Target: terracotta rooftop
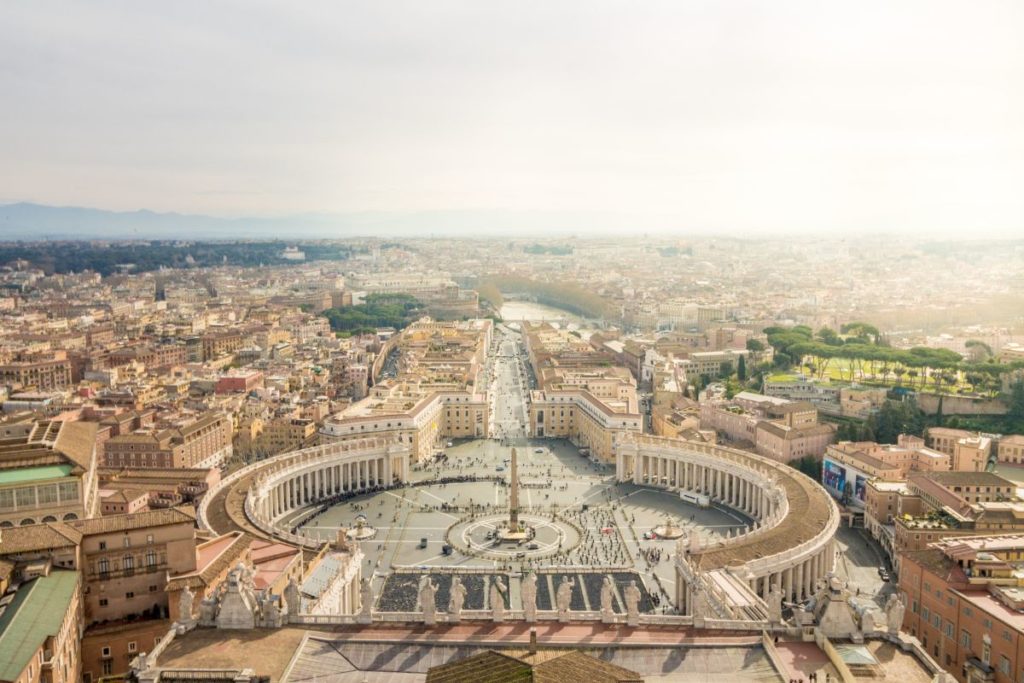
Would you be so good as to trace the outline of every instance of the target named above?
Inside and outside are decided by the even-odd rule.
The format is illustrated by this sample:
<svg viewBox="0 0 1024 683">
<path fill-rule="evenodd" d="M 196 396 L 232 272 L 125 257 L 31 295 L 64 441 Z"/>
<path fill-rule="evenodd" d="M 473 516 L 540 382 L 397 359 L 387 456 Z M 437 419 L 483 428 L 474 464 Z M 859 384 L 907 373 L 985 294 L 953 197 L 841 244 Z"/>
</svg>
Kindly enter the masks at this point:
<svg viewBox="0 0 1024 683">
<path fill-rule="evenodd" d="M 77 546 L 81 541 L 82 533 L 76 529 L 63 522 L 48 523 L 0 529 L 0 554 L 8 555 Z"/>
<path fill-rule="evenodd" d="M 83 520 L 76 520 L 70 523 L 84 535 L 93 535 L 156 526 L 185 523 L 195 523 L 195 510 L 189 506 L 183 506 L 130 514 L 114 515 Z"/>
</svg>

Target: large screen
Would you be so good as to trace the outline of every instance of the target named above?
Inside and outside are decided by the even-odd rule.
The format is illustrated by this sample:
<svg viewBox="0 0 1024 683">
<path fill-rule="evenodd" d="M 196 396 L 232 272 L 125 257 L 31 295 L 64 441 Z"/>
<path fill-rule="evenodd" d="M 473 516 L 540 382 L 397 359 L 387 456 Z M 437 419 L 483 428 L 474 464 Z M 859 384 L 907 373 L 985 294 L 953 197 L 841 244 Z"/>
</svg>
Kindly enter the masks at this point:
<svg viewBox="0 0 1024 683">
<path fill-rule="evenodd" d="M 846 472 L 845 468 L 825 458 L 823 465 L 823 472 L 822 476 L 824 485 L 839 494 L 843 493 L 846 482 Z"/>
</svg>

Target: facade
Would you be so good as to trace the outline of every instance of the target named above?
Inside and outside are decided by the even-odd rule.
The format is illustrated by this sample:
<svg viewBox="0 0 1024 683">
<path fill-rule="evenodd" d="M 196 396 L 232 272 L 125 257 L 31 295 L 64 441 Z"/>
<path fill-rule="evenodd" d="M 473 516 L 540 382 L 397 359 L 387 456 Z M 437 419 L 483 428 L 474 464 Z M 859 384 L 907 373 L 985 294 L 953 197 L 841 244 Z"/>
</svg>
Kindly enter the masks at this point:
<svg viewBox="0 0 1024 683">
<path fill-rule="evenodd" d="M 897 445 L 884 445 L 873 442 L 842 442 L 828 446 L 823 460 L 822 483 L 836 498 L 843 498 L 850 506 L 864 507 L 868 481 L 875 479 L 892 482 L 904 480 L 911 471 L 932 472 L 950 470 L 951 460 L 949 455 L 924 447 L 922 439 L 900 434 Z"/>
<path fill-rule="evenodd" d="M 932 543 L 929 547 L 905 553 L 901 566 L 899 587 L 908 598 L 903 628 L 921 641 L 923 648 L 961 682 L 1017 683 L 1024 674 L 1024 594 L 1021 583 L 1021 561 L 1024 556 L 1024 535 L 1002 535 L 949 538 Z"/>
<path fill-rule="evenodd" d="M 84 422 L 43 421 L 12 424 L 0 427 L 0 528 L 84 518 L 98 514 L 96 437 L 97 424 Z"/>
<path fill-rule="evenodd" d="M 168 575 L 194 571 L 196 563 L 195 544 L 195 516 L 191 508 L 174 508 L 131 514 L 104 517 L 74 522 L 73 528 L 81 534 L 81 568 L 86 589 L 84 611 L 86 624 L 116 621 L 131 616 L 148 615 L 155 618 L 167 615 L 168 605 L 165 589 Z"/>
<path fill-rule="evenodd" d="M 794 402 L 784 399 L 747 392 L 740 392 L 730 400 L 715 398 L 705 398 L 700 405 L 700 425 L 702 429 L 712 429 L 734 442 L 751 448 L 760 454 L 782 462 L 787 462 L 807 456 L 820 457 L 834 438 L 835 426 L 819 422 L 816 408 L 808 402 Z"/>
<path fill-rule="evenodd" d="M 233 430 L 230 418 L 223 413 L 211 411 L 196 418 L 174 424 L 112 437 L 103 444 L 103 465 L 109 468 L 199 468 L 216 466 L 231 455 Z"/>
<path fill-rule="evenodd" d="M 643 417 L 635 410 L 628 412 L 628 403 L 609 403 L 598 398 L 585 390 L 543 390 L 532 392 L 529 407 L 530 433 L 537 437 L 566 438 L 581 448 L 589 449 L 591 455 L 600 462 L 609 463 L 614 462 L 614 444 L 619 435 L 627 433 L 642 433 Z"/>
</svg>

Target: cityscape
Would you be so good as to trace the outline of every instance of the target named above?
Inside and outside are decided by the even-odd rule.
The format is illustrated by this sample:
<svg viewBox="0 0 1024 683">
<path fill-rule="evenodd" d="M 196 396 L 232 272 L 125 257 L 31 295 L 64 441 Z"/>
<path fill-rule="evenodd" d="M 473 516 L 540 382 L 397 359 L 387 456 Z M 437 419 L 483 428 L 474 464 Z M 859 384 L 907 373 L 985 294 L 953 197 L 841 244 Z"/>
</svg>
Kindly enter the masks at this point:
<svg viewBox="0 0 1024 683">
<path fill-rule="evenodd" d="M 0 186 L 0 683 L 642 683 L 857 683 L 1021 683 L 1024 679 L 1024 227 L 1021 197 L 1024 108 L 1019 7 L 972 8 L 943 0 L 907 12 L 869 1 L 858 19 L 814 3 L 617 7 L 560 0 L 545 8 L 457 2 L 400 7 L 194 4 L 15 7 L 0 28 L 1 82 L 12 96 Z M 994 105 L 950 105 L 943 129 L 920 117 L 935 106 L 932 85 Z M 975 49 L 956 70 L 947 68 L 948 35 Z M 933 23 L 905 45 L 900 34 L 933 9 Z M 928 127 L 929 144 L 906 143 L 910 124 Z M 836 70 L 836 83 L 818 81 L 815 59 Z M 900 69 L 922 76 L 905 94 Z"/>
</svg>

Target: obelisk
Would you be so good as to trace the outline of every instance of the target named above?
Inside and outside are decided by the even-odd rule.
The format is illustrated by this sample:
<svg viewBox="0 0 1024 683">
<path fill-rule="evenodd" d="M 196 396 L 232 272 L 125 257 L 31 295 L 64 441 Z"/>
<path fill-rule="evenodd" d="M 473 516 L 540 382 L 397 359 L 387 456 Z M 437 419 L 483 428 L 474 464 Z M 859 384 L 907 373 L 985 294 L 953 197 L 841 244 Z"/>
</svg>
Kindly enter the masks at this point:
<svg viewBox="0 0 1024 683">
<path fill-rule="evenodd" d="M 509 527 L 512 532 L 519 531 L 518 509 L 519 499 L 517 461 L 517 452 L 515 448 L 512 448 L 511 455 L 510 478 L 509 507 Z"/>
</svg>

